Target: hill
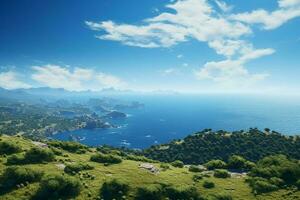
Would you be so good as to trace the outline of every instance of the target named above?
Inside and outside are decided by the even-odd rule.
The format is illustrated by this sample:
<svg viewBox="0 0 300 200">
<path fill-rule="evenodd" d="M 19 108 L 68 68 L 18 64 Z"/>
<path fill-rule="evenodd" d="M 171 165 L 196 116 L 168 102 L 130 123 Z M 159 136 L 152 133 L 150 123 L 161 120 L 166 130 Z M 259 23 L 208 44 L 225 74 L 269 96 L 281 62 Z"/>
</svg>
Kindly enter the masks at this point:
<svg viewBox="0 0 300 200">
<path fill-rule="evenodd" d="M 18 136 L 1 135 L 0 140 L 0 199 L 70 199 L 133 199 L 137 200 L 184 199 L 196 199 L 219 200 L 223 199 L 246 200 L 259 199 L 263 200 L 290 199 L 299 199 L 300 193 L 295 186 L 295 182 L 288 182 L 287 174 L 277 173 L 281 177 L 264 178 L 258 173 L 267 161 L 278 161 L 284 164 L 286 170 L 282 171 L 283 167 L 276 162 L 272 166 L 282 172 L 288 172 L 295 173 L 293 177 L 299 178 L 299 161 L 290 160 L 284 156 L 267 157 L 256 164 L 252 169 L 249 177 L 244 173 L 237 173 L 229 172 L 223 169 L 208 170 L 201 166 L 183 166 L 179 161 L 172 163 L 163 163 L 125 152 L 105 147 L 92 148 L 73 142 L 45 141 L 34 141 Z"/>
<path fill-rule="evenodd" d="M 215 132 L 209 129 L 207 129 L 188 136 L 181 140 L 175 140 L 167 144 L 156 145 L 144 150 L 143 153 L 146 157 L 166 162 L 171 162 L 176 160 L 180 160 L 187 164 L 201 164 L 213 159 L 219 159 L 227 161 L 230 156 L 235 154 L 240 155 L 251 161 L 257 161 L 265 156 L 277 154 L 283 154 L 296 159 L 300 159 L 300 136 L 285 136 L 277 132 L 266 129 L 264 132 L 257 129 L 251 129 L 247 131 L 230 132 L 222 131 Z"/>
</svg>

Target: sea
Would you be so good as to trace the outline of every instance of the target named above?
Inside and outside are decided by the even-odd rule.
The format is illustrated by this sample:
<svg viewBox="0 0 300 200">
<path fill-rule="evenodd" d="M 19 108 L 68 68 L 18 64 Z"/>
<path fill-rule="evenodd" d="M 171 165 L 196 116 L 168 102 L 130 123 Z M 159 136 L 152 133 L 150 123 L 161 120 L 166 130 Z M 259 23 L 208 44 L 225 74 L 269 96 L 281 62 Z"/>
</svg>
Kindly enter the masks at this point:
<svg viewBox="0 0 300 200">
<path fill-rule="evenodd" d="M 250 128 L 258 128 L 260 129 L 269 128 L 286 135 L 299 135 L 300 131 L 300 98 L 292 96 L 281 97 L 280 95 L 267 96 L 261 95 L 147 95 L 135 96 L 134 95 L 115 97 L 128 101 L 137 101 L 144 104 L 144 107 L 120 110 L 128 115 L 126 118 L 110 120 L 110 123 L 120 126 L 117 128 L 86 130 L 86 129 L 64 132 L 54 135 L 53 138 L 66 141 L 72 138 L 78 138 L 78 141 L 89 146 L 97 146 L 105 144 L 118 147 L 126 147 L 136 149 L 143 149 L 151 146 L 168 142 L 174 139 L 181 139 L 188 135 L 207 128 L 215 130 L 224 130 L 229 131 L 246 130 Z"/>
</svg>

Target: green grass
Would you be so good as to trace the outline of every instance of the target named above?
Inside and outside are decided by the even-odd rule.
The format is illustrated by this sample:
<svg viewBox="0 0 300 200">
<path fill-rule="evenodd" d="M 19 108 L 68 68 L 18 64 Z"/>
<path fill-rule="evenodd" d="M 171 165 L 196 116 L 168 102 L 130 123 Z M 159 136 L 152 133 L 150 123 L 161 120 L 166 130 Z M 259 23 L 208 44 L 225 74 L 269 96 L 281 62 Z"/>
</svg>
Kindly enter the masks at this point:
<svg viewBox="0 0 300 200">
<path fill-rule="evenodd" d="M 161 170 L 159 174 L 153 174 L 145 170 L 138 167 L 141 162 L 129 160 L 125 160 L 121 163 L 107 166 L 103 164 L 90 161 L 90 156 L 96 153 L 96 149 L 92 149 L 83 154 L 70 153 L 61 149 L 62 156 L 56 156 L 56 161 L 44 164 L 33 164 L 23 165 L 34 169 L 43 171 L 47 174 L 55 173 L 64 174 L 63 169 L 61 169 L 55 165 L 63 163 L 67 164 L 71 162 L 80 162 L 88 164 L 94 167 L 94 169 L 82 171 L 74 176 L 80 179 L 80 174 L 87 173 L 95 177 L 94 179 L 88 178 L 81 178 L 82 189 L 79 195 L 76 199 L 82 200 L 91 199 L 95 199 L 99 196 L 100 188 L 105 181 L 116 179 L 120 180 L 129 184 L 130 188 L 129 197 L 128 199 L 133 199 L 135 193 L 137 188 L 144 185 L 160 183 L 171 184 L 175 186 L 195 186 L 203 196 L 209 197 L 208 196 L 220 193 L 225 194 L 230 194 L 234 200 L 250 200 L 254 199 L 261 200 L 300 199 L 300 191 L 283 190 L 256 196 L 252 193 L 250 188 L 243 178 L 229 178 L 223 179 L 212 177 L 205 177 L 197 182 L 192 181 L 194 172 L 189 172 L 187 167 L 177 168 L 170 166 L 170 169 L 163 171 Z M 0 199 L 14 200 L 15 199 L 29 199 L 35 194 L 39 187 L 39 183 L 33 183 L 0 196 Z M 0 137 L 2 141 L 13 141 L 26 151 L 35 146 L 30 140 L 20 137 L 4 135 Z M 202 186 L 205 179 L 215 183 L 215 187 L 211 189 L 207 189 Z M 0 159 L 0 174 L 7 166 L 5 165 L 6 159 L 3 155 Z M 161 163 L 153 163 L 159 169 Z M 63 161 L 67 159 L 71 159 L 68 161 Z M 57 161 L 61 159 L 63 162 Z M 68 157 L 63 156 L 68 154 Z"/>
</svg>

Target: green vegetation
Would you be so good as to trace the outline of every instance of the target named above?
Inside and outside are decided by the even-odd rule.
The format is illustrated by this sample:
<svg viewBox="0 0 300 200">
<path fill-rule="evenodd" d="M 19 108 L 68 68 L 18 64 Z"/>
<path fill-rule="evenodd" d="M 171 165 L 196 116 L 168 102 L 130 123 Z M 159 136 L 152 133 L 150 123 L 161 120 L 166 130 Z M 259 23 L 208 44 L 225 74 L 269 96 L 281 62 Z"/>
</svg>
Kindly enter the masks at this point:
<svg viewBox="0 0 300 200">
<path fill-rule="evenodd" d="M 101 197 L 106 200 L 120 200 L 125 198 L 129 191 L 129 187 L 128 184 L 114 179 L 115 180 L 109 181 L 111 182 L 106 182 L 102 185 L 101 190 Z"/>
<path fill-rule="evenodd" d="M 136 195 L 135 200 L 152 200 L 156 199 L 157 200 L 161 200 L 163 198 L 162 189 L 160 185 L 147 185 L 149 186 L 138 187 Z"/>
<path fill-rule="evenodd" d="M 49 175 L 44 177 L 41 181 L 40 186 L 35 197 L 33 198 L 38 199 L 54 199 L 52 200 L 64 198 L 75 197 L 79 194 L 80 190 L 80 185 L 79 181 L 73 178 L 65 176 L 59 175 Z"/>
<path fill-rule="evenodd" d="M 205 188 L 209 188 L 207 189 L 211 188 L 214 188 L 215 186 L 214 182 L 210 181 L 207 181 L 207 180 L 203 182 L 203 187 Z"/>
<path fill-rule="evenodd" d="M 71 152 L 63 148 L 50 145 L 41 147 L 37 144 L 21 136 L 13 136 L 1 135 L 0 142 L 10 142 L 18 145 L 21 150 L 8 156 L 0 154 L 0 199 L 11 200 L 18 199 L 22 200 L 33 199 L 60 199 L 64 200 L 69 199 L 84 200 L 105 199 L 152 200 L 176 200 L 180 199 L 187 200 L 193 199 L 214 200 L 230 199 L 239 200 L 294 200 L 300 197 L 298 172 L 299 166 L 299 161 L 280 155 L 267 157 L 258 161 L 247 175 L 236 170 L 227 169 L 232 175 L 226 178 L 218 178 L 213 176 L 213 171 L 206 170 L 199 172 L 193 172 L 192 168 L 201 166 L 175 167 L 169 163 L 163 163 L 151 160 L 151 166 L 157 169 L 157 173 L 141 167 L 141 164 L 149 162 L 129 160 L 128 156 L 138 156 L 135 152 L 119 149 L 106 149 L 105 153 L 98 149 L 86 147 L 85 153 Z M 8 160 L 13 157 L 28 158 L 44 158 L 36 162 L 24 162 L 8 165 Z M 105 154 L 104 164 L 98 164 L 90 159 L 96 155 L 101 155 L 101 162 Z M 45 159 L 45 152 L 58 151 L 52 160 Z M 122 162 L 108 166 L 106 163 L 111 162 L 111 157 L 118 157 Z M 224 163 L 228 166 L 228 160 Z"/>
<path fill-rule="evenodd" d="M 50 162 L 54 160 L 54 154 L 51 150 L 39 148 L 38 147 L 34 147 L 32 148 L 26 152 L 24 156 L 20 155 L 13 155 L 7 158 L 7 164 L 11 164 L 9 165 L 16 164 L 24 164 L 35 163 Z"/>
<path fill-rule="evenodd" d="M 232 196 L 227 194 L 217 194 L 215 195 L 214 195 L 212 199 L 215 200 L 233 200 Z"/>
<path fill-rule="evenodd" d="M 183 162 L 179 160 L 176 160 L 172 162 L 171 165 L 175 167 L 181 168 L 184 167 L 184 163 Z"/>
<path fill-rule="evenodd" d="M 135 200 L 164 200 L 162 199 L 176 200 L 180 199 L 181 200 L 199 200 L 203 199 L 198 191 L 195 187 L 188 186 L 184 187 L 176 187 L 163 185 L 159 184 L 154 184 L 156 185 L 151 185 L 146 187 L 142 187 L 138 188 Z"/>
<path fill-rule="evenodd" d="M 219 178 L 226 178 L 230 177 L 230 175 L 227 170 L 221 169 L 216 169 L 214 172 L 214 177 Z"/>
<path fill-rule="evenodd" d="M 0 177 L 0 193 L 4 193 L 14 188 L 21 187 L 33 182 L 39 181 L 42 176 L 42 174 L 40 171 L 36 171 L 26 167 L 7 167 Z"/>
<path fill-rule="evenodd" d="M 6 154 L 7 155 L 17 153 L 21 151 L 21 148 L 16 144 L 10 141 L 4 141 L 0 142 L 0 155 Z"/>
<path fill-rule="evenodd" d="M 88 147 L 79 143 L 75 142 L 65 142 L 55 141 L 52 141 L 48 142 L 48 145 L 58 148 L 68 151 L 72 153 L 76 153 L 80 154 L 81 153 L 85 153 L 88 148 Z"/>
<path fill-rule="evenodd" d="M 164 162 L 172 162 L 176 160 L 180 160 L 187 164 L 201 164 L 206 163 L 212 160 L 219 160 L 228 161 L 229 157 L 233 155 L 238 155 L 250 161 L 255 162 L 264 157 L 270 155 L 279 154 L 283 154 L 296 159 L 300 159 L 300 136 L 284 136 L 274 131 L 270 132 L 264 132 L 257 129 L 251 129 L 248 131 L 230 132 L 222 131 L 214 132 L 208 129 L 202 131 L 186 137 L 182 140 L 175 140 L 167 144 L 157 145 L 144 150 L 143 153 L 146 157 Z M 247 167 L 252 167 L 250 163 Z"/>
<path fill-rule="evenodd" d="M 298 187 L 298 183 L 297 183 L 300 179 L 300 164 L 299 160 L 288 159 L 285 155 L 275 155 L 273 156 L 269 156 L 264 158 L 257 163 L 256 167 L 253 168 L 249 174 L 251 178 L 247 180 L 255 193 L 261 193 L 273 191 L 287 186 L 293 186 Z"/>
<path fill-rule="evenodd" d="M 220 160 L 212 160 L 204 164 L 205 167 L 210 170 L 219 169 L 226 169 L 227 167 L 227 165 L 224 161 Z"/>
<path fill-rule="evenodd" d="M 254 166 L 255 168 L 255 163 L 252 162 L 247 160 L 241 156 L 235 155 L 234 155 L 230 157 L 228 161 L 228 168 L 231 169 L 239 170 L 244 171 L 248 171 L 252 169 Z"/>
<path fill-rule="evenodd" d="M 31 104 L 33 102 L 28 102 L 23 99 L 21 103 L 12 99 L 9 101 L 0 101 L 0 133 L 10 135 L 20 134 L 35 139 L 44 139 L 48 136 L 60 132 L 79 129 L 106 128 L 110 127 L 110 125 L 106 124 L 104 119 L 96 115 L 90 110 L 88 105 L 84 105 L 78 104 L 75 106 L 64 104 L 62 107 L 59 102 Z"/>
<path fill-rule="evenodd" d="M 88 164 L 82 163 L 69 163 L 71 164 L 67 164 L 64 169 L 65 172 L 69 174 L 74 174 L 79 172 L 83 170 L 90 170 L 94 169 L 94 167 Z"/>
<path fill-rule="evenodd" d="M 192 166 L 189 166 L 189 171 L 192 172 L 201 172 L 204 170 L 198 166 L 194 165 L 190 165 Z"/>
<path fill-rule="evenodd" d="M 96 154 L 91 156 L 90 160 L 96 162 L 108 164 L 117 164 L 122 162 L 122 161 L 121 157 L 114 155 L 112 155 L 108 154 L 110 155 L 99 153 Z"/>
</svg>

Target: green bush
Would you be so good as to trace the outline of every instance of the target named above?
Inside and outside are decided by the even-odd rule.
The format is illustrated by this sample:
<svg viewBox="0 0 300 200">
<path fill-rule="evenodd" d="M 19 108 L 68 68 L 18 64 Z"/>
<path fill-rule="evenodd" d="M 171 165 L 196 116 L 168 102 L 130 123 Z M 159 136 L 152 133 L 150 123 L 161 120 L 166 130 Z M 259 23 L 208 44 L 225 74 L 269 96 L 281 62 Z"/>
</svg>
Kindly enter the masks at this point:
<svg viewBox="0 0 300 200">
<path fill-rule="evenodd" d="M 11 164 L 9 165 L 16 164 L 26 164 L 35 163 L 48 162 L 53 161 L 55 157 L 53 152 L 51 150 L 39 148 L 37 147 L 33 147 L 23 155 L 15 155 L 9 156 L 7 160 L 7 164 Z"/>
<path fill-rule="evenodd" d="M 193 181 L 197 182 L 202 179 L 203 179 L 203 175 L 199 174 L 195 174 L 194 176 L 193 174 L 193 179 L 192 177 Z"/>
<path fill-rule="evenodd" d="M 124 198 L 127 194 L 129 190 L 129 188 L 128 184 L 115 179 L 109 182 L 105 182 L 102 186 L 100 191 L 101 195 L 102 198 L 106 200 L 120 200 Z"/>
<path fill-rule="evenodd" d="M 147 162 L 152 163 L 156 161 L 147 158 L 143 156 L 139 156 L 130 154 L 126 154 L 128 155 L 125 155 L 125 159 L 130 160 L 136 161 Z"/>
<path fill-rule="evenodd" d="M 231 196 L 228 194 L 215 194 L 217 195 L 213 195 L 213 200 L 233 200 L 232 196 Z"/>
<path fill-rule="evenodd" d="M 75 172 L 76 173 L 83 170 L 90 170 L 94 168 L 95 167 L 88 165 L 90 164 L 80 163 L 73 163 L 71 164 L 67 164 L 64 169 L 65 172 L 71 174 Z"/>
<path fill-rule="evenodd" d="M 263 180 L 257 180 L 252 183 L 252 190 L 255 191 L 253 192 L 258 194 L 265 193 L 277 190 L 278 188 L 277 186 L 272 184 L 267 181 Z"/>
<path fill-rule="evenodd" d="M 214 177 L 219 178 L 226 178 L 230 177 L 230 175 L 227 170 L 221 169 L 216 169 L 214 172 Z"/>
<path fill-rule="evenodd" d="M 284 183 L 284 182 L 281 178 L 275 177 L 271 177 L 273 178 L 270 178 L 269 182 L 274 185 L 278 186 L 282 186 Z"/>
<path fill-rule="evenodd" d="M 16 154 L 12 155 L 8 157 L 7 158 L 7 163 L 8 165 L 12 165 L 23 164 L 24 162 L 24 155 L 14 155 Z"/>
<path fill-rule="evenodd" d="M 191 172 L 201 172 L 204 170 L 198 166 L 194 165 L 190 165 L 189 169 L 187 169 Z"/>
<path fill-rule="evenodd" d="M 92 161 L 102 163 L 113 164 L 117 164 L 122 162 L 122 159 L 118 156 L 107 154 L 97 153 L 99 154 L 92 155 L 90 159 Z"/>
<path fill-rule="evenodd" d="M 298 188 L 299 190 L 300 188 L 300 178 L 296 183 L 296 185 Z"/>
<path fill-rule="evenodd" d="M 175 167 L 182 168 L 184 167 L 184 163 L 182 161 L 178 160 L 175 161 L 170 164 Z"/>
<path fill-rule="evenodd" d="M 220 160 L 212 160 L 203 165 L 209 170 L 220 169 L 226 169 L 227 167 L 227 165 L 224 161 Z"/>
<path fill-rule="evenodd" d="M 40 188 L 39 188 L 35 197 L 35 199 L 64 199 L 64 198 L 68 199 L 72 197 L 75 197 L 79 194 L 80 190 L 80 184 L 78 180 L 74 178 L 68 176 L 56 175 L 49 175 L 44 177 L 43 177 L 40 184 Z"/>
<path fill-rule="evenodd" d="M 203 182 L 203 187 L 206 188 L 214 188 L 215 186 L 214 182 L 208 181 L 207 180 Z"/>
<path fill-rule="evenodd" d="M 257 164 L 251 171 L 249 175 L 257 179 L 253 179 L 256 180 L 260 178 L 264 180 L 270 184 L 279 187 L 283 187 L 286 185 L 296 185 L 296 181 L 300 179 L 300 163 L 297 161 L 288 159 L 286 156 L 282 155 L 275 155 L 273 156 L 269 156 L 264 158 L 260 160 Z"/>
<path fill-rule="evenodd" d="M 162 163 L 160 164 L 160 168 L 162 168 L 163 170 L 167 170 L 170 169 L 170 165 L 166 163 Z"/>
<path fill-rule="evenodd" d="M 184 200 L 199 200 L 201 199 L 200 195 L 195 187 L 177 187 L 179 188 L 171 187 L 166 187 L 164 190 L 165 196 L 170 200 L 179 200 L 177 199 Z"/>
<path fill-rule="evenodd" d="M 9 155 L 7 154 L 12 154 L 20 152 L 22 150 L 18 145 L 13 142 L 7 141 L 1 141 L 0 144 L 0 155 L 6 154 Z"/>
<path fill-rule="evenodd" d="M 67 142 L 55 141 L 52 141 L 48 142 L 48 145 L 68 151 L 72 153 L 75 153 L 80 154 L 85 153 L 88 149 L 88 147 L 84 145 L 77 142 L 73 142 L 69 141 Z"/>
<path fill-rule="evenodd" d="M 148 185 L 150 186 L 142 187 L 138 188 L 137 191 L 136 195 L 135 200 L 162 200 L 164 196 L 163 195 L 162 187 L 159 185 Z"/>
<path fill-rule="evenodd" d="M 7 167 L 3 173 L 0 177 L 0 188 L 1 192 L 15 188 L 17 185 L 18 184 L 23 184 L 27 182 L 30 183 L 35 182 L 40 180 L 42 176 L 42 174 L 40 171 L 29 169 L 31 168 L 14 166 L 12 167 Z"/>
<path fill-rule="evenodd" d="M 239 170 L 248 171 L 252 169 L 255 165 L 253 162 L 248 161 L 244 158 L 242 156 L 234 155 L 230 157 L 228 161 L 228 168 L 230 169 Z"/>
<path fill-rule="evenodd" d="M 24 158 L 25 163 L 34 163 L 49 162 L 54 160 L 54 154 L 51 150 L 39 148 L 37 147 L 33 147 L 35 148 L 32 148 L 28 151 L 25 153 Z"/>
</svg>

